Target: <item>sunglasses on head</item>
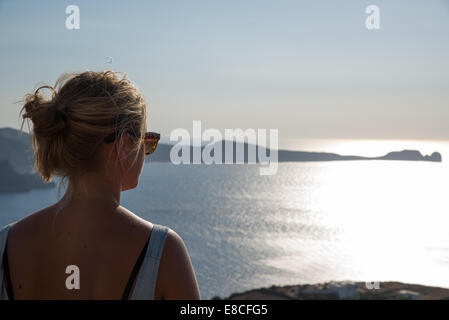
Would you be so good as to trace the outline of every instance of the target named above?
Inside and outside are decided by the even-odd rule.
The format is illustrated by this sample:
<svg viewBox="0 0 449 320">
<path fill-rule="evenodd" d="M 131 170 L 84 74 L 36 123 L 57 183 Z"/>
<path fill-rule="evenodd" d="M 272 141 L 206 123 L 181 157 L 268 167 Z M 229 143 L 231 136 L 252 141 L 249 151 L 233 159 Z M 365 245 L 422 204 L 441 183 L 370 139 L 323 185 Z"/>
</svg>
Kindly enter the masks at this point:
<svg viewBox="0 0 449 320">
<path fill-rule="evenodd" d="M 157 146 L 160 139 L 160 134 L 155 132 L 146 132 L 144 136 L 144 137 L 141 138 L 143 141 L 145 149 L 145 155 L 149 155 L 153 153 L 155 150 Z M 117 136 L 113 133 L 105 138 L 105 143 L 109 143 L 114 141 L 116 137 Z M 132 131 L 130 130 L 125 132 L 135 137 L 141 137 L 137 135 Z"/>
</svg>

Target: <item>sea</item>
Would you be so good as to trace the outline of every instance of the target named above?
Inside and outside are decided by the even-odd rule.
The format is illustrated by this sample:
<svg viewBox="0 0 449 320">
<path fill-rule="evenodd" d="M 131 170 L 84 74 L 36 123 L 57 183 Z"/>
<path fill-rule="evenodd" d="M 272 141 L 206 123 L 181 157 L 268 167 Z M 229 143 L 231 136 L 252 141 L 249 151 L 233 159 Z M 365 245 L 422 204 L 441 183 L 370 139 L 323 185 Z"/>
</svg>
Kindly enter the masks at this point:
<svg viewBox="0 0 449 320">
<path fill-rule="evenodd" d="M 121 204 L 144 219 L 170 227 L 182 237 L 188 249 L 198 282 L 202 299 L 210 299 L 216 296 L 224 298 L 233 293 L 275 285 L 307 284 L 346 280 L 355 281 L 380 281 L 396 281 L 449 288 L 449 140 L 339 140 L 294 139 L 283 142 L 282 149 L 333 152 L 345 155 L 380 156 L 388 152 L 406 149 L 418 150 L 427 155 L 438 150 L 442 155 L 443 162 L 386 161 L 280 162 L 276 174 L 270 176 L 260 175 L 260 164 L 235 164 L 231 165 L 181 164 L 146 162 L 137 188 L 121 193 Z M 0 226 L 22 218 L 57 201 L 65 191 L 54 188 L 20 193 L 0 194 Z"/>
</svg>

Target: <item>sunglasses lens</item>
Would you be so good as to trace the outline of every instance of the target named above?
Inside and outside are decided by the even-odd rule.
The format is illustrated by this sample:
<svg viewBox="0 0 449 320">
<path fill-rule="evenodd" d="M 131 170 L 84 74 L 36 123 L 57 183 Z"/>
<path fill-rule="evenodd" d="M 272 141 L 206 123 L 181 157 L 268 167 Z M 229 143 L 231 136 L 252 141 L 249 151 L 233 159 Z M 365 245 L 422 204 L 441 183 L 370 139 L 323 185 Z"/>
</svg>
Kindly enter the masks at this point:
<svg viewBox="0 0 449 320">
<path fill-rule="evenodd" d="M 148 155 L 152 153 L 153 153 L 156 148 L 158 141 L 159 140 L 153 139 L 149 139 L 145 141 L 145 154 Z"/>
</svg>

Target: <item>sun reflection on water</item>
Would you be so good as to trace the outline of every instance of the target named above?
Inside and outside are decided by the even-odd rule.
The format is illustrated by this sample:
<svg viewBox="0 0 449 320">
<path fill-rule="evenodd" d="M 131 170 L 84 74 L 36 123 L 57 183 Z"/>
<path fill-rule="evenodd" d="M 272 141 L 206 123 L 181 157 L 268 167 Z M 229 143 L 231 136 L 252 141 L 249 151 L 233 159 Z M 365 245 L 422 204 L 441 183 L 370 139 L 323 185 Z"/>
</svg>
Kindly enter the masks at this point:
<svg viewBox="0 0 449 320">
<path fill-rule="evenodd" d="M 449 185 L 449 167 L 444 161 L 444 155 L 448 154 L 449 144 L 440 142 L 428 143 L 425 148 L 419 148 L 419 142 L 414 142 L 416 149 L 430 153 L 437 151 L 443 154 L 443 163 L 404 161 L 344 161 L 320 163 L 292 163 L 284 170 L 289 170 L 290 179 L 279 187 L 290 213 L 284 217 L 283 223 L 293 226 L 267 242 L 282 252 L 276 259 L 267 259 L 265 263 L 297 273 L 299 282 L 318 281 L 344 279 L 365 281 L 374 280 L 386 281 L 390 280 L 419 283 L 449 287 L 446 275 L 449 270 L 449 234 L 447 230 L 449 223 L 449 207 L 446 196 Z M 403 150 L 390 147 L 390 151 Z"/>
</svg>

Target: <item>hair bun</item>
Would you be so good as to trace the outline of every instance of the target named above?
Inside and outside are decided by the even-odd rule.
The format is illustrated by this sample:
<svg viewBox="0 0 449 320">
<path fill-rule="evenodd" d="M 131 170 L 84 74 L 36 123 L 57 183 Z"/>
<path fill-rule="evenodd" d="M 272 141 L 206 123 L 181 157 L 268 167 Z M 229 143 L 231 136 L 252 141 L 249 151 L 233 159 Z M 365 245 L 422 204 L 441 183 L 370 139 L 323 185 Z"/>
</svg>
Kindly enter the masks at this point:
<svg viewBox="0 0 449 320">
<path fill-rule="evenodd" d="M 56 97 L 54 89 L 48 86 L 44 86 L 39 88 L 38 88 L 34 94 L 30 94 L 26 96 L 26 101 L 23 108 L 25 112 L 21 115 L 23 119 L 30 118 L 33 124 L 33 131 L 35 135 L 48 140 L 52 140 L 65 134 L 67 123 L 67 115 L 63 106 L 61 109 L 61 104 Z M 39 91 L 43 88 L 48 88 L 52 90 L 53 95 L 51 100 L 46 100 Z"/>
</svg>

